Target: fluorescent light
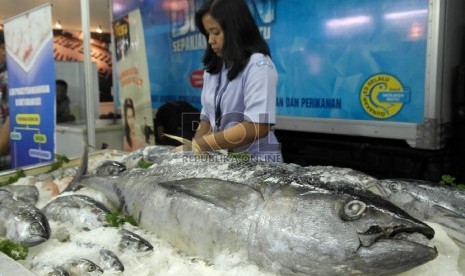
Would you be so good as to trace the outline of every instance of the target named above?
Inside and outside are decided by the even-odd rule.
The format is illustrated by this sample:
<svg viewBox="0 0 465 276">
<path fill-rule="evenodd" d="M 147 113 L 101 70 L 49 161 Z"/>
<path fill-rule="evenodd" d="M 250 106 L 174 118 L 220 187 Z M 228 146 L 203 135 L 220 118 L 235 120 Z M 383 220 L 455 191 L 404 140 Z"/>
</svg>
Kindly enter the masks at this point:
<svg viewBox="0 0 465 276">
<path fill-rule="evenodd" d="M 427 15 L 428 10 L 427 9 L 423 9 L 421 10 L 415 10 L 399 12 L 394 12 L 385 14 L 384 17 L 387 20 L 391 20 L 406 19 L 421 16 Z"/>
<path fill-rule="evenodd" d="M 370 16 L 356 16 L 352 17 L 340 18 L 329 20 L 326 23 L 327 28 L 332 29 L 348 28 L 356 26 L 365 25 L 371 23 L 372 19 Z"/>
</svg>

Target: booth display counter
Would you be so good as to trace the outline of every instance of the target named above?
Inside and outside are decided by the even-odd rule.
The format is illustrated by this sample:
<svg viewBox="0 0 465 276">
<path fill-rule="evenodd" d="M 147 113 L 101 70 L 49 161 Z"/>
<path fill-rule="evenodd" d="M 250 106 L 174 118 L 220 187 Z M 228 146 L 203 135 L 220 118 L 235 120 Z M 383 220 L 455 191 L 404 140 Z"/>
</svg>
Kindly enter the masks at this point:
<svg viewBox="0 0 465 276">
<path fill-rule="evenodd" d="M 85 122 L 76 121 L 78 122 L 65 123 L 56 125 L 56 154 L 65 155 L 70 158 L 82 156 L 84 148 L 83 145 L 83 141 L 86 141 L 87 133 L 87 128 Z M 95 132 L 96 144 L 92 146 L 97 150 L 105 148 L 116 150 L 123 150 L 123 127 L 120 123 L 106 124 L 97 123 L 95 126 Z"/>
<path fill-rule="evenodd" d="M 36 275 L 6 255 L 4 253 L 0 252 L 0 275 L 5 276 L 16 276 L 20 275 L 25 276 L 32 276 Z"/>
</svg>

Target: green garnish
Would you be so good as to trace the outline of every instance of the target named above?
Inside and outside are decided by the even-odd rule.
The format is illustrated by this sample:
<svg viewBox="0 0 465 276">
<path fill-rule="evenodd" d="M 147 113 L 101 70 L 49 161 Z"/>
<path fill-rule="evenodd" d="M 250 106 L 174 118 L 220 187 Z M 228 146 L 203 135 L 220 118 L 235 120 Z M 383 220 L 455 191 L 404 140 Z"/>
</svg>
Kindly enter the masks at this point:
<svg viewBox="0 0 465 276">
<path fill-rule="evenodd" d="M 27 257 L 29 250 L 28 246 L 23 243 L 16 243 L 10 240 L 6 239 L 0 241 L 0 252 L 2 252 L 8 256 L 15 260 L 23 260 Z"/>
<path fill-rule="evenodd" d="M 465 184 L 461 183 L 455 183 L 456 178 L 450 175 L 443 175 L 441 179 L 441 181 L 439 181 L 440 184 L 447 185 L 454 187 L 458 189 L 465 190 Z"/>
<path fill-rule="evenodd" d="M 16 170 L 14 175 L 9 177 L 7 181 L 3 183 L 0 183 L 0 186 L 2 186 L 14 183 L 18 181 L 18 179 L 19 179 L 26 176 L 24 171 L 21 169 L 17 170 Z"/>
<path fill-rule="evenodd" d="M 55 162 L 51 164 L 51 169 L 48 171 L 50 172 L 54 171 L 62 167 L 63 164 L 66 163 L 70 162 L 69 158 L 64 155 L 61 155 L 55 154 L 55 158 L 56 160 Z"/>
<path fill-rule="evenodd" d="M 141 168 L 146 169 L 153 165 L 154 164 L 153 162 L 149 162 L 147 161 L 141 160 L 138 165 Z"/>
<path fill-rule="evenodd" d="M 114 227 L 118 227 L 121 226 L 127 222 L 134 226 L 137 226 L 137 222 L 130 216 L 121 214 L 120 210 L 112 213 L 106 216 L 106 221 L 110 223 L 110 226 Z"/>
</svg>

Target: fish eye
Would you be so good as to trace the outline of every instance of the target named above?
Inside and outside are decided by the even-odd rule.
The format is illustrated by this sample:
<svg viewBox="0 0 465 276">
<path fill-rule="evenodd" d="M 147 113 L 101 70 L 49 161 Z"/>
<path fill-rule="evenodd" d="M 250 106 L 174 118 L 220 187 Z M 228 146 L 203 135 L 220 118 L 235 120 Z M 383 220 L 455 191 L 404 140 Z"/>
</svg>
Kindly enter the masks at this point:
<svg viewBox="0 0 465 276">
<path fill-rule="evenodd" d="M 17 215 L 18 220 L 22 220 L 27 219 L 28 215 L 27 217 L 27 214 L 23 213 L 21 213 Z"/>
<path fill-rule="evenodd" d="M 389 189 L 393 192 L 399 192 L 401 189 L 400 184 L 396 183 L 390 183 L 389 185 Z"/>
<path fill-rule="evenodd" d="M 343 219 L 348 220 L 353 220 L 358 218 L 365 212 L 366 208 L 366 204 L 363 202 L 359 200 L 351 200 L 344 205 L 343 212 Z"/>
<path fill-rule="evenodd" d="M 89 265 L 88 270 L 88 272 L 92 272 L 96 270 L 96 266 L 94 265 Z"/>
</svg>

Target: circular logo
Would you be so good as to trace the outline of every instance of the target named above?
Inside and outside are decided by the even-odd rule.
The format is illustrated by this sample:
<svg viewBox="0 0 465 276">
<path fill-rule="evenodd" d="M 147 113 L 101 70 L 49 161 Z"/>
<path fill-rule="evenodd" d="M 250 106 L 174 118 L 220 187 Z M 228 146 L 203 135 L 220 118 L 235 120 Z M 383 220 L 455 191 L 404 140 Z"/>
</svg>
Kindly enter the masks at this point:
<svg viewBox="0 0 465 276">
<path fill-rule="evenodd" d="M 377 74 L 372 76 L 363 84 L 360 96 L 361 103 L 365 111 L 371 116 L 378 119 L 387 119 L 397 114 L 402 108 L 406 97 L 406 93 L 400 81 L 394 76 L 387 74 Z"/>
</svg>

